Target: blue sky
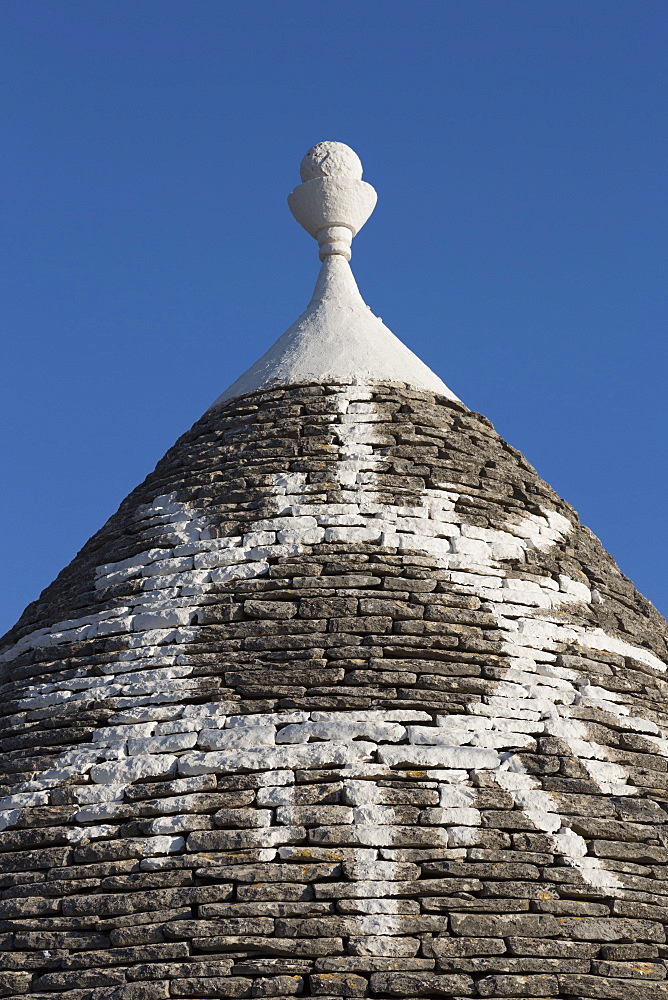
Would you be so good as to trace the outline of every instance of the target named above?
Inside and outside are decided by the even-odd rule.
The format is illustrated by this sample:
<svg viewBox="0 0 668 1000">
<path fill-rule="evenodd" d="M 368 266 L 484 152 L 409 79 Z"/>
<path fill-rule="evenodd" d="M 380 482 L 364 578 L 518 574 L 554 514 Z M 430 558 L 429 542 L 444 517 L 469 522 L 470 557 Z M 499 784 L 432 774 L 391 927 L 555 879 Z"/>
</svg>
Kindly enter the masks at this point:
<svg viewBox="0 0 668 1000">
<path fill-rule="evenodd" d="M 285 201 L 306 148 L 323 138 L 344 141 L 356 148 L 380 197 L 376 212 L 356 241 L 353 263 L 360 288 L 371 308 L 474 409 L 481 410 L 579 512 L 643 593 L 668 613 L 666 417 L 667 379 L 665 125 L 668 10 L 664 0 L 417 0 L 339 0 L 335 3 L 207 0 L 115 0 L 110 2 L 25 0 L 0 6 L 0 124 L 4 138 L 1 197 L 4 358 L 1 371 L 3 481 L 0 633 L 34 599 L 185 429 L 295 319 L 310 297 L 317 270 L 316 246 L 291 218 Z"/>
</svg>

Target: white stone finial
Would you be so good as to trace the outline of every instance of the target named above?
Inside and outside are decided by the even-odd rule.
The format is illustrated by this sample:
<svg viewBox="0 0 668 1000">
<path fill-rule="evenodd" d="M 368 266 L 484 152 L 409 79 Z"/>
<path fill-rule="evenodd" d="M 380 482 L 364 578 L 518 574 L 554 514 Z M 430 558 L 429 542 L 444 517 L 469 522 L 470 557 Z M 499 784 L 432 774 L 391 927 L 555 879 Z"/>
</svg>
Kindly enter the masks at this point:
<svg viewBox="0 0 668 1000">
<path fill-rule="evenodd" d="M 356 153 L 345 144 L 326 140 L 315 145 L 305 154 L 300 167 L 300 175 L 303 182 L 288 197 L 289 208 L 296 219 L 318 242 L 320 260 L 336 254 L 350 261 L 352 239 L 369 218 L 376 204 L 377 196 L 373 187 L 362 180 L 362 164 Z"/>
<path fill-rule="evenodd" d="M 290 209 L 297 220 L 319 243 L 322 263 L 313 296 L 307 308 L 274 344 L 215 401 L 214 406 L 234 397 L 266 388 L 307 383 L 354 385 L 381 382 L 407 384 L 457 399 L 448 387 L 375 316 L 360 294 L 349 264 L 351 240 L 369 217 L 376 203 L 376 190 L 362 180 L 362 164 L 354 151 L 342 143 L 322 142 L 310 149 L 301 163 L 302 182 L 288 198 Z"/>
</svg>

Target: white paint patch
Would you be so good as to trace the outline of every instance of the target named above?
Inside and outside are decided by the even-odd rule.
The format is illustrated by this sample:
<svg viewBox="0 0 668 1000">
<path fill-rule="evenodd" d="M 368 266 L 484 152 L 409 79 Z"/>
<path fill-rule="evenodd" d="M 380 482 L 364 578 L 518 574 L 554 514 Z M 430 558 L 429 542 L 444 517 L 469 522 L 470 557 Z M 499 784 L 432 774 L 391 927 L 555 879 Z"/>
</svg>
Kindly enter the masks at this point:
<svg viewBox="0 0 668 1000">
<path fill-rule="evenodd" d="M 72 831 L 75 839 L 113 836 L 113 818 L 129 781 L 178 769 L 184 782 L 215 771 L 256 770 L 286 776 L 267 780 L 291 786 L 293 767 L 337 766 L 349 773 L 345 786 L 361 850 L 393 845 L 403 835 L 393 807 L 385 804 L 374 779 L 407 767 L 441 783 L 441 805 L 429 811 L 429 823 L 441 828 L 450 850 L 473 845 L 480 816 L 467 784 L 470 769 L 487 768 L 537 828 L 552 837 L 555 849 L 593 886 L 621 891 L 619 879 L 586 853 L 586 842 L 565 825 L 554 798 L 521 769 L 512 751 L 532 746 L 536 735 L 551 734 L 563 738 L 604 794 L 633 795 L 626 773 L 592 738 L 586 724 L 571 717 L 571 706 L 600 707 L 655 742 L 658 752 L 668 756 L 668 742 L 652 721 L 632 716 L 617 695 L 554 663 L 559 643 L 572 642 L 633 657 L 662 671 L 665 665 L 650 652 L 593 629 L 563 621 L 569 604 L 593 599 L 588 587 L 580 580 L 507 576 L 503 559 L 519 559 L 532 548 L 547 550 L 573 530 L 568 519 L 549 509 L 506 524 L 503 530 L 483 529 L 463 523 L 455 508 L 460 493 L 446 486 L 426 491 L 414 507 L 380 503 L 375 492 L 374 407 L 368 389 L 351 387 L 332 398 L 339 415 L 340 460 L 335 468 L 346 502 L 327 506 L 309 503 L 302 473 L 275 476 L 275 515 L 249 523 L 243 536 L 212 539 L 205 518 L 168 495 L 139 511 L 145 528 L 171 532 L 171 548 L 151 548 L 137 557 L 98 568 L 99 588 L 133 579 L 143 584 L 128 606 L 35 632 L 3 655 L 8 660 L 21 649 L 57 644 L 95 635 L 126 634 L 130 646 L 107 665 L 107 676 L 75 678 L 64 685 L 41 684 L 30 689 L 22 707 L 30 711 L 77 699 L 119 697 L 127 701 L 115 724 L 96 731 L 92 743 L 63 754 L 56 767 L 0 802 L 0 824 L 16 823 L 28 796 L 68 783 L 76 775 L 89 775 L 88 796 L 78 817 L 83 833 Z M 186 696 L 190 686 L 187 644 L 199 631 L 192 619 L 204 597 L 221 582 L 261 575 L 273 557 L 298 554 L 324 539 L 370 542 L 433 555 L 460 590 L 481 597 L 504 633 L 509 670 L 490 695 L 461 714 L 437 717 L 418 712 L 278 713 L 235 718 L 233 703 L 168 707 L 168 718 L 159 709 L 180 686 Z M 156 827 L 155 850 L 179 842 L 162 836 Z"/>
</svg>

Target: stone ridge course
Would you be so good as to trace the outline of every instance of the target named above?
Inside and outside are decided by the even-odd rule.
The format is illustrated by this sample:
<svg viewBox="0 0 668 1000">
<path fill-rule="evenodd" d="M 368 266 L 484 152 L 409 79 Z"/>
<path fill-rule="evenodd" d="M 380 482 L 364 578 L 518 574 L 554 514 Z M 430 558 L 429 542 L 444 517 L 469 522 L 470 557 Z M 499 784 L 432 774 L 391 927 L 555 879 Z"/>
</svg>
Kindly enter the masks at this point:
<svg viewBox="0 0 668 1000">
<path fill-rule="evenodd" d="M 485 419 L 452 399 L 396 384 L 354 386 L 311 384 L 254 393 L 213 408 L 182 438 L 4 638 L 0 654 L 0 997 L 130 1000 L 215 997 L 536 998 L 667 999 L 668 844 L 667 624 L 621 573 L 592 533 Z"/>
</svg>

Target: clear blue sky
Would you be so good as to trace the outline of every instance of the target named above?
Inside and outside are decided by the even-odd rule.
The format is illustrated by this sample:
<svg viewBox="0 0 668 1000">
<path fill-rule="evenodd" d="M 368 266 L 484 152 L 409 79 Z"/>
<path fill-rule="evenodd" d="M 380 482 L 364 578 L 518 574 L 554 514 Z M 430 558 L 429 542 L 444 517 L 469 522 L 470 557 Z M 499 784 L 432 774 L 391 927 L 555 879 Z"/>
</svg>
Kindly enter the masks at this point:
<svg viewBox="0 0 668 1000">
<path fill-rule="evenodd" d="M 310 297 L 317 269 L 314 243 L 291 218 L 284 199 L 297 182 L 300 157 L 313 142 L 332 138 L 354 146 L 379 194 L 379 208 L 355 244 L 355 272 L 368 304 L 473 408 L 482 411 L 572 505 L 646 595 L 668 613 L 666 246 L 666 66 L 668 6 L 664 0 L 339 0 L 332 4 L 303 0 L 130 0 L 6 0 L 0 8 L 0 55 L 4 361 L 2 367 L 2 625 L 8 628 L 186 428 L 296 317 Z"/>
</svg>

